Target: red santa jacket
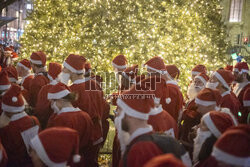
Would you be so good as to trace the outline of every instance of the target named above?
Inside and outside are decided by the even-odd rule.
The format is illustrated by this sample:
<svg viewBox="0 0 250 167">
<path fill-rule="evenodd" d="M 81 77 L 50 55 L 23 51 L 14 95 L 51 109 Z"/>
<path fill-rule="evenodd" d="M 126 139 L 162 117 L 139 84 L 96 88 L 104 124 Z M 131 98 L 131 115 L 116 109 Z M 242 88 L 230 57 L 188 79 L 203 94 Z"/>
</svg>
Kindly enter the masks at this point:
<svg viewBox="0 0 250 167">
<path fill-rule="evenodd" d="M 49 120 L 49 124 L 48 122 L 49 127 L 54 127 L 61 126 L 71 128 L 75 130 L 79 133 L 80 145 L 80 152 L 82 153 L 84 150 L 84 148 L 91 144 L 92 144 L 91 134 L 93 131 L 93 125 L 91 120 L 88 114 L 82 111 L 78 108 L 70 107 L 65 107 L 60 110 L 59 113 L 50 119 Z"/>
<path fill-rule="evenodd" d="M 23 88 L 29 91 L 30 85 L 30 83 L 34 77 L 35 76 L 30 74 L 22 78 L 21 83 L 20 83 Z"/>
<path fill-rule="evenodd" d="M 232 93 L 229 91 L 227 91 L 221 94 L 222 96 L 221 101 L 218 103 L 220 103 L 220 107 L 223 108 L 229 108 L 233 115 L 237 118 L 238 118 L 239 105 L 239 102 L 237 98 L 236 100 L 233 94 L 232 96 L 233 92 Z"/>
<path fill-rule="evenodd" d="M 0 167 L 5 167 L 7 164 L 8 158 L 5 150 L 0 140 Z"/>
<path fill-rule="evenodd" d="M 37 99 L 39 92 L 43 86 L 48 84 L 49 83 L 49 79 L 46 77 L 41 73 L 40 73 L 36 75 L 35 74 L 34 80 L 33 78 L 30 82 L 29 90 L 30 102 L 30 106 L 35 107 L 36 105 Z"/>
<path fill-rule="evenodd" d="M 156 115 L 151 114 L 149 118 L 148 123 L 149 124 L 152 126 L 154 131 L 159 132 L 165 133 L 174 137 L 177 138 L 178 133 L 177 130 L 177 124 L 175 120 L 173 118 L 169 113 L 162 109 L 162 107 L 159 107 L 159 109 L 156 109 L 158 110 L 153 113 Z"/>
<path fill-rule="evenodd" d="M 47 123 L 50 117 L 53 113 L 54 112 L 51 108 L 50 106 L 51 104 L 47 97 L 49 89 L 56 83 L 51 83 L 53 84 L 50 84 L 43 86 L 39 92 L 37 99 L 37 102 L 35 107 L 34 114 L 39 120 L 42 128 L 43 130 L 47 125 Z"/>
<path fill-rule="evenodd" d="M 69 86 L 73 93 L 74 92 L 78 93 L 78 100 L 72 103 L 75 107 L 78 107 L 83 111 L 87 112 L 91 118 L 93 122 L 94 126 L 93 133 L 92 133 L 94 141 L 94 145 L 98 144 L 102 142 L 103 142 L 102 121 L 104 107 L 103 104 L 104 104 L 103 100 L 103 93 L 97 88 L 99 87 L 96 83 L 95 81 L 88 79 L 80 79 L 73 82 L 73 85 Z"/>
<path fill-rule="evenodd" d="M 250 89 L 250 82 L 248 81 L 249 82 L 240 83 L 239 85 L 239 83 L 235 85 L 234 90 L 235 91 L 233 91 L 240 102 L 241 106 L 240 105 L 241 116 L 238 117 L 239 121 L 239 123 L 246 123 L 247 117 L 248 115 L 243 106 L 243 97 L 245 92 L 249 87 Z"/>
<path fill-rule="evenodd" d="M 28 116 L 25 112 L 21 112 L 21 113 L 13 115 L 11 118 L 11 122 L 7 126 L 0 129 L 0 136 L 4 147 L 8 156 L 8 166 L 23 167 L 29 167 L 33 166 L 30 157 L 27 152 L 26 147 L 22 138 L 21 133 L 22 132 L 36 125 L 39 125 L 37 118 L 32 116 Z"/>
<path fill-rule="evenodd" d="M 161 102 L 163 109 L 167 111 L 176 121 L 178 121 L 178 117 L 183 107 L 184 99 L 183 101 L 183 96 L 180 90 L 180 89 L 177 84 L 174 83 L 176 82 L 167 81 L 166 83 L 168 91 L 169 98 L 172 100 L 168 102 L 170 103 L 165 102 L 167 101 L 165 100 L 161 100 Z"/>
<path fill-rule="evenodd" d="M 151 133 L 152 133 L 152 127 L 147 127 L 149 128 L 140 128 L 138 129 L 131 135 L 129 143 L 133 145 L 132 146 L 127 154 L 127 166 L 130 167 L 141 167 L 146 164 L 149 160 L 158 155 L 164 154 L 163 153 L 156 144 L 151 141 L 144 141 L 136 142 L 134 145 L 133 143 L 137 137 L 138 137 L 144 134 Z M 122 159 L 119 166 L 122 167 L 123 167 L 123 159 Z"/>
</svg>

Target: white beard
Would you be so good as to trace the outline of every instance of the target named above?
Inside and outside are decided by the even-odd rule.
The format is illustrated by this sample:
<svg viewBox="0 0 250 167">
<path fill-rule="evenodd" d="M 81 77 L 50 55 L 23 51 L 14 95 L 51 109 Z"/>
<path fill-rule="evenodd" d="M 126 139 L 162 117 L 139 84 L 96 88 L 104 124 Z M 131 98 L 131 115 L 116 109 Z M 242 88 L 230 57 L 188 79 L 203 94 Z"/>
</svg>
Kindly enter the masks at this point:
<svg viewBox="0 0 250 167">
<path fill-rule="evenodd" d="M 123 155 L 126 149 L 126 147 L 129 143 L 130 135 L 129 133 L 123 130 L 122 129 L 122 119 L 123 119 L 125 115 L 123 111 L 117 118 L 116 116 L 114 123 L 115 121 L 115 126 L 117 130 L 117 136 L 119 140 L 120 144 L 120 147 L 122 155 Z"/>
<path fill-rule="evenodd" d="M 194 163 L 198 162 L 198 157 L 202 146 L 206 139 L 211 136 L 212 133 L 209 131 L 201 131 L 200 128 L 198 128 L 197 133 L 196 139 L 195 137 L 194 140 L 194 144 L 193 157 L 193 161 Z"/>
<path fill-rule="evenodd" d="M 68 85 L 68 83 L 70 79 L 70 74 L 62 72 L 61 72 L 58 77 L 59 81 L 66 85 Z"/>
<path fill-rule="evenodd" d="M 194 84 L 195 83 L 191 83 L 191 84 L 188 88 L 187 93 L 187 97 L 188 95 L 189 100 L 193 100 L 198 94 L 201 90 L 200 88 L 196 88 Z"/>
</svg>

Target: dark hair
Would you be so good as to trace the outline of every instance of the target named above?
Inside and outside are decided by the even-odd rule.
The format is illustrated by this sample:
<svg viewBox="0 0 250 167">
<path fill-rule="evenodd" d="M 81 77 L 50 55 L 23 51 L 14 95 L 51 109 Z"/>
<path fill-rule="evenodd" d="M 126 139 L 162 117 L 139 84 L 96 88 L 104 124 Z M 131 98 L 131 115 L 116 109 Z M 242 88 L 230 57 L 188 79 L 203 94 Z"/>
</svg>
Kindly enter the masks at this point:
<svg viewBox="0 0 250 167">
<path fill-rule="evenodd" d="M 69 93 L 67 96 L 66 96 L 62 98 L 62 99 L 72 102 L 77 100 L 78 98 L 78 94 L 74 92 Z"/>
<path fill-rule="evenodd" d="M 44 65 L 36 64 L 35 64 L 31 62 L 31 64 L 32 64 L 37 67 L 39 68 L 46 67 Z"/>
<path fill-rule="evenodd" d="M 201 149 L 199 153 L 198 159 L 200 160 L 198 161 L 202 161 L 208 158 L 210 155 L 212 151 L 214 145 L 217 140 L 217 139 L 213 134 L 209 137 L 208 137 L 202 145 Z"/>
</svg>

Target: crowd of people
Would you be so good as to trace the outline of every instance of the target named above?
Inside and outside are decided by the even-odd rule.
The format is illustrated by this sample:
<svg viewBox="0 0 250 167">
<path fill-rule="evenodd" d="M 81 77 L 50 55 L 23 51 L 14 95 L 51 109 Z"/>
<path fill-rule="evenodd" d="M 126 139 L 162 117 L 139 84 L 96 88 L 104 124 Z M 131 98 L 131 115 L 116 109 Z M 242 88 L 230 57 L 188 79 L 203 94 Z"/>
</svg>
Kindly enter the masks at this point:
<svg viewBox="0 0 250 167">
<path fill-rule="evenodd" d="M 94 74 L 91 70 L 91 65 L 84 56 L 71 54 L 64 60 L 63 64 L 52 62 L 46 64 L 47 55 L 41 51 L 33 52 L 29 59 L 20 60 L 11 46 L 0 46 L 0 145 L 0 167 L 64 167 L 68 166 L 75 167 L 97 167 L 99 152 L 105 142 L 109 129 L 109 119 L 113 121 L 116 129 L 112 152 L 112 167 L 120 167 L 210 167 L 250 167 L 250 81 L 249 68 L 247 62 L 239 62 L 234 67 L 228 65 L 224 68 L 216 69 L 209 75 L 204 65 L 195 65 L 190 74 L 192 78 L 188 87 L 187 95 L 183 93 L 178 85 L 178 79 L 181 73 L 176 65 L 166 65 L 161 57 L 156 56 L 147 61 L 144 65 L 147 71 L 147 75 L 138 75 L 138 65 L 128 65 L 125 55 L 118 55 L 112 60 L 112 64 L 118 84 L 118 91 L 112 94 L 111 99 L 106 98 L 102 88 L 103 77 Z M 112 114 L 111 107 L 115 109 Z"/>
</svg>

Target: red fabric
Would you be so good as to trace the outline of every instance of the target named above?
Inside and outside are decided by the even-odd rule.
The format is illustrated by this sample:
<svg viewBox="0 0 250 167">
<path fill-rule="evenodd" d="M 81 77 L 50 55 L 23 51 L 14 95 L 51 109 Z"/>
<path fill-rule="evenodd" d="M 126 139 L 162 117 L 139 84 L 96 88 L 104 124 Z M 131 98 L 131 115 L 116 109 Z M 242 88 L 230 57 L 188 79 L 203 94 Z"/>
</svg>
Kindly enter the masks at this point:
<svg viewBox="0 0 250 167">
<path fill-rule="evenodd" d="M 130 67 L 128 67 L 123 71 L 126 75 L 132 79 L 133 79 L 137 76 L 138 70 L 138 65 L 134 65 Z"/>
<path fill-rule="evenodd" d="M 238 99 L 235 99 L 233 95 L 231 94 L 233 93 L 229 94 L 228 94 L 221 98 L 220 103 L 221 108 L 229 108 L 232 114 L 237 118 L 238 118 L 239 105 L 239 103 Z"/>
<path fill-rule="evenodd" d="M 48 84 L 49 82 L 48 78 L 44 77 L 46 76 L 40 75 L 36 75 L 30 82 L 29 90 L 30 98 L 30 105 L 33 107 L 37 106 L 36 105 L 37 99 L 39 92 L 43 86 Z"/>
<path fill-rule="evenodd" d="M 248 88 L 250 88 L 250 84 L 247 85 L 242 89 L 237 98 L 239 99 L 241 106 L 240 105 L 240 110 L 242 114 L 243 115 L 239 118 L 239 122 L 242 123 L 246 123 L 247 121 L 248 112 L 247 112 L 246 108 L 243 107 L 243 99 L 244 95 Z"/>
<path fill-rule="evenodd" d="M 48 74 L 49 75 L 54 79 L 56 79 L 61 72 L 62 70 L 62 65 L 58 63 L 49 63 L 49 67 Z"/>
<path fill-rule="evenodd" d="M 125 56 L 123 55 L 119 55 L 115 57 L 112 61 L 113 63 L 119 66 L 123 66 L 127 64 L 127 61 Z"/>
<path fill-rule="evenodd" d="M 2 103 L 8 106 L 15 107 L 20 107 L 24 106 L 24 102 L 21 92 L 21 87 L 15 84 L 12 84 L 12 85 L 8 91 L 7 90 L 3 96 L 2 101 Z M 7 111 L 9 110 L 4 110 Z M 14 111 L 17 112 L 19 111 Z"/>
<path fill-rule="evenodd" d="M 6 152 L 0 140 L 0 152 L 2 152 L 1 155 L 2 153 L 2 158 L 0 162 L 0 167 L 5 167 L 7 163 L 8 159 Z"/>
<path fill-rule="evenodd" d="M 113 142 L 112 155 L 112 167 L 118 167 L 120 162 L 121 157 L 121 153 L 119 140 L 117 134 L 117 133 L 116 131 Z"/>
<path fill-rule="evenodd" d="M 38 52 L 33 52 L 31 56 L 30 55 L 30 59 L 38 61 L 41 61 L 43 66 L 47 65 L 46 64 L 46 57 L 47 57 L 45 53 L 41 51 L 36 51 Z M 34 64 L 36 64 L 35 62 Z"/>
<path fill-rule="evenodd" d="M 76 70 L 83 70 L 85 66 L 86 59 L 82 56 L 78 55 L 70 54 L 65 60 L 66 63 L 70 66 Z"/>
<path fill-rule="evenodd" d="M 199 162 L 199 163 L 194 165 L 194 167 L 219 167 L 218 164 L 217 160 L 212 156 L 210 156 L 210 157 L 203 161 Z M 226 165 L 225 167 L 227 167 Z M 228 167 L 230 167 L 229 165 Z"/>
<path fill-rule="evenodd" d="M 7 71 L 4 70 L 0 72 L 0 86 L 5 85 L 10 85 L 9 78 L 8 80 L 8 75 Z"/>
<path fill-rule="evenodd" d="M 166 71 L 166 69 L 163 59 L 160 57 L 156 56 L 152 58 L 145 63 L 145 65 L 146 65 L 157 70 L 158 70 Z"/>
<path fill-rule="evenodd" d="M 178 86 L 173 84 L 165 84 L 167 85 L 167 89 L 169 97 L 171 100 L 172 101 L 168 104 L 167 105 L 166 101 L 161 99 L 161 103 L 164 110 L 166 110 L 177 122 L 178 120 L 179 112 L 182 110 L 184 101 L 183 98 L 183 96 Z"/>
<path fill-rule="evenodd" d="M 48 85 L 43 86 L 41 90 L 39 92 L 37 102 L 35 108 L 34 114 L 36 115 L 40 122 L 43 129 L 45 128 L 49 119 L 53 112 L 53 111 L 50 106 L 51 104 L 47 97 L 48 95 L 49 90 L 53 85 L 48 84 Z"/>
<path fill-rule="evenodd" d="M 163 154 L 163 152 L 159 149 L 157 145 L 150 141 L 140 141 L 142 142 L 138 142 L 133 145 L 128 153 L 127 158 L 127 166 L 132 167 L 141 167 L 147 163 L 150 159 L 159 155 Z M 122 167 L 123 165 L 123 161 L 122 159 L 119 166 Z"/>
<path fill-rule="evenodd" d="M 36 117 L 30 116 L 24 116 L 24 117 L 15 121 L 11 121 L 8 126 L 5 127 L 0 129 L 0 134 L 3 146 L 5 147 L 6 152 L 8 156 L 8 166 L 23 167 L 33 166 L 30 158 L 28 154 L 24 143 L 21 134 L 21 132 L 26 130 L 34 126 L 34 122 L 39 125 L 39 123 Z"/>
<path fill-rule="evenodd" d="M 31 82 L 34 77 L 34 75 L 29 75 L 29 76 L 25 78 L 21 86 L 23 86 L 23 88 L 29 91 L 30 85 Z"/>
<path fill-rule="evenodd" d="M 180 71 L 176 65 L 166 65 L 166 69 L 167 71 L 174 80 L 175 78 L 178 79 L 180 74 Z"/>
<path fill-rule="evenodd" d="M 25 59 L 22 59 L 19 63 L 28 68 L 29 69 L 31 69 L 31 65 L 29 60 Z M 19 65 L 18 63 L 17 65 Z"/>
<path fill-rule="evenodd" d="M 154 131 L 158 132 L 162 132 L 163 133 L 168 130 L 172 129 L 174 130 L 174 134 L 177 139 L 178 132 L 177 131 L 177 126 L 176 122 L 170 114 L 164 110 L 162 112 L 156 115 L 152 115 L 149 117 L 148 124 L 152 125 L 152 126 L 154 130 Z"/>
</svg>

